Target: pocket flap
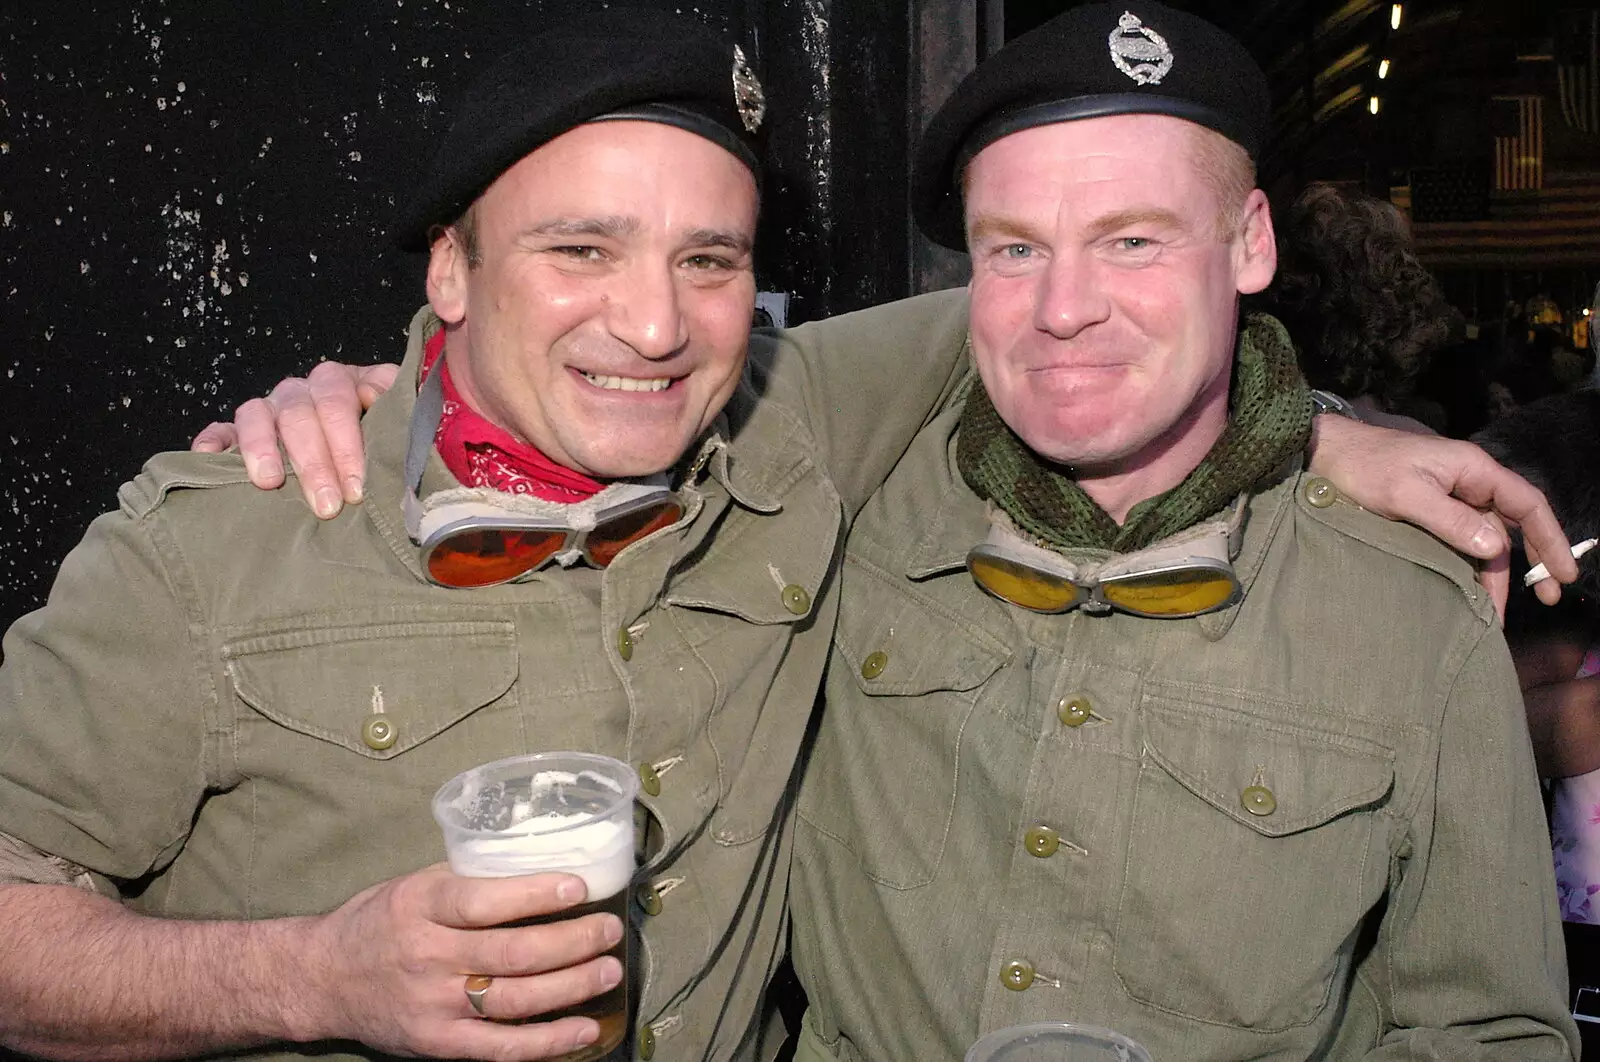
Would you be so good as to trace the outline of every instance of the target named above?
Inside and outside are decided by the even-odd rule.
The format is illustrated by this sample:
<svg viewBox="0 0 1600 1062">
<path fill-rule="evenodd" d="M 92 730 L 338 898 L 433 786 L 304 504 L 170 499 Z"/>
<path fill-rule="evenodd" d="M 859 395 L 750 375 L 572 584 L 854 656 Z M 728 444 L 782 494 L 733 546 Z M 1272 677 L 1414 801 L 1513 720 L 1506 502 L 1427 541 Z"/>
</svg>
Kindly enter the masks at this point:
<svg viewBox="0 0 1600 1062">
<path fill-rule="evenodd" d="M 337 744 L 371 759 L 390 759 L 431 738 L 473 712 L 507 694 L 517 677 L 515 627 L 511 621 L 459 620 L 412 620 L 304 629 L 244 637 L 225 644 L 223 654 L 237 694 L 259 713 L 294 731 Z M 368 722 L 377 714 L 391 715 L 397 724 L 374 740 Z"/>
<path fill-rule="evenodd" d="M 717 529 L 714 548 L 702 552 L 695 563 L 674 575 L 662 599 L 668 605 L 726 613 L 756 624 L 790 624 L 809 620 L 826 587 L 844 521 L 838 495 L 814 470 L 782 498 L 782 517 L 734 507 Z"/>
<path fill-rule="evenodd" d="M 1389 793 L 1393 782 L 1393 751 L 1367 739 L 1287 722 L 1294 714 L 1290 705 L 1280 714 L 1263 714 L 1219 705 L 1198 709 L 1192 699 L 1178 700 L 1166 696 L 1146 695 L 1143 702 L 1144 753 L 1188 790 L 1234 820 L 1265 836 L 1284 836 L 1315 827 L 1351 810 L 1375 803 Z"/>
<path fill-rule="evenodd" d="M 862 692 L 876 696 L 918 696 L 937 691 L 966 691 L 981 685 L 1011 657 L 1011 650 L 991 635 L 958 616 L 926 592 L 925 586 L 880 575 L 877 570 L 847 556 L 839 622 L 835 637 L 836 657 L 831 666 L 847 665 Z"/>
</svg>

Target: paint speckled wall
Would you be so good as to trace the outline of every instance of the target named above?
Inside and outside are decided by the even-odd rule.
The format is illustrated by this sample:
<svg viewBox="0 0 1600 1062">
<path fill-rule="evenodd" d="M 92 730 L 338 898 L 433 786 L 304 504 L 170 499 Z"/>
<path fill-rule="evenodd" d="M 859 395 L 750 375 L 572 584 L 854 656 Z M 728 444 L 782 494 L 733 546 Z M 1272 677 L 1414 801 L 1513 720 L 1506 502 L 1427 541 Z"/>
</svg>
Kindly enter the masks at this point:
<svg viewBox="0 0 1600 1062">
<path fill-rule="evenodd" d="M 0 481 L 0 627 L 42 602 L 60 558 L 152 451 L 180 447 L 204 424 L 324 356 L 361 361 L 397 357 L 408 315 L 421 301 L 421 260 L 390 250 L 388 220 L 447 119 L 456 89 L 516 35 L 545 20 L 605 0 L 302 0 L 290 5 L 177 0 L 126 3 L 8 0 L 0 8 Z M 758 265 L 763 287 L 793 291 L 801 318 L 851 308 L 907 293 L 908 229 L 903 201 L 907 15 L 883 5 L 821 0 L 627 0 L 696 17 L 746 44 L 773 100 L 768 139 L 769 184 Z"/>
</svg>

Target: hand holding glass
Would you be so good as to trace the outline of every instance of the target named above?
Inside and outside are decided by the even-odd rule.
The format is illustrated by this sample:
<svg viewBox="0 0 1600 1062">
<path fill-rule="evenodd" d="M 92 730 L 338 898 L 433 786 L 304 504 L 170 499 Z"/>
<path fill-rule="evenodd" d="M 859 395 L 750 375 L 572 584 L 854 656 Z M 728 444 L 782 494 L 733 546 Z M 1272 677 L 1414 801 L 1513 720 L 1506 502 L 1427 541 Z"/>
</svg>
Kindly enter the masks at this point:
<svg viewBox="0 0 1600 1062">
<path fill-rule="evenodd" d="M 559 871 L 582 877 L 588 888 L 587 903 L 550 915 L 521 920 L 512 925 L 533 925 L 580 917 L 597 911 L 615 914 L 626 927 L 628 890 L 634 870 L 633 803 L 639 780 L 629 765 L 607 757 L 585 753 L 559 752 L 512 757 L 467 770 L 444 785 L 433 797 L 433 814 L 443 830 L 451 871 L 465 877 L 502 877 Z M 571 1015 L 590 1017 L 600 1024 L 600 1037 L 592 1044 L 555 1062 L 580 1062 L 601 1057 L 618 1046 L 625 1036 L 628 1017 L 627 932 L 609 953 L 621 961 L 625 976 L 615 988 L 578 1005 L 529 1020 L 548 1021 Z"/>
</svg>

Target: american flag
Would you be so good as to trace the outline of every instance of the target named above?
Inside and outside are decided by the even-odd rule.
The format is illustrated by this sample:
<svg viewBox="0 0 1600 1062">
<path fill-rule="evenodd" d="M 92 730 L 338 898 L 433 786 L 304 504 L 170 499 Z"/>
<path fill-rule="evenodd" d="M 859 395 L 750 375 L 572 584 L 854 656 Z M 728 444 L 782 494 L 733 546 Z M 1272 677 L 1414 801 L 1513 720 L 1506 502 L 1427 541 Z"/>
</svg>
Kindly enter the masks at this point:
<svg viewBox="0 0 1600 1062">
<path fill-rule="evenodd" d="M 1555 53 L 1558 96 L 1563 118 L 1571 129 L 1592 135 L 1600 131 L 1600 10 L 1564 12 L 1555 39 Z"/>
<path fill-rule="evenodd" d="M 1497 113 L 1497 125 L 1505 135 L 1496 135 L 1494 139 L 1494 187 L 1496 191 L 1531 191 L 1543 187 L 1544 165 L 1543 99 L 1536 95 L 1494 97 L 1492 104 Z"/>
<path fill-rule="evenodd" d="M 1414 212 L 1412 230 L 1419 258 L 1431 268 L 1460 268 L 1531 269 L 1600 266 L 1600 171 L 1554 170 L 1546 174 L 1543 187 L 1534 191 L 1490 192 L 1486 212 L 1474 218 L 1463 213 L 1445 218 L 1419 209 Z M 1402 209 L 1410 208 L 1412 188 L 1399 188 L 1393 198 Z"/>
</svg>

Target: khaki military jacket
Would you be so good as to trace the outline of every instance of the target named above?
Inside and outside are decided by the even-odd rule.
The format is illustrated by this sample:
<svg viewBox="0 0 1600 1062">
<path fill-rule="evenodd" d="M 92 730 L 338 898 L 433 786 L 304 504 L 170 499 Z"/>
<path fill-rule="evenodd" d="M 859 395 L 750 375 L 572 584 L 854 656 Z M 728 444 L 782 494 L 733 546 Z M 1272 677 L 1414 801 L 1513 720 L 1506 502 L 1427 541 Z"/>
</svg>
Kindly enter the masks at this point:
<svg viewBox="0 0 1600 1062">
<path fill-rule="evenodd" d="M 368 501 L 325 523 L 312 517 L 293 489 L 262 493 L 248 484 L 239 458 L 174 452 L 153 459 L 65 562 L 46 607 L 18 621 L 6 636 L 0 679 L 0 832 L 85 868 L 139 912 L 182 919 L 255 919 L 331 910 L 364 887 L 441 860 L 444 848 L 428 807 L 434 789 L 463 769 L 511 754 L 567 748 L 605 753 L 638 765 L 651 840 L 636 878 L 642 940 L 634 1056 L 665 1061 L 755 1056 L 762 989 L 785 947 L 790 793 L 835 623 L 841 531 L 935 408 L 963 364 L 964 294 L 956 291 L 755 340 L 745 383 L 709 436 L 682 491 L 690 504 L 682 522 L 626 550 L 607 571 L 547 569 L 525 582 L 476 590 L 447 590 L 427 583 L 402 521 L 402 463 L 415 387 L 396 386 L 365 419 Z M 416 382 L 422 343 L 438 323 L 424 312 L 413 323 L 401 380 Z M 327 1061 L 375 1057 L 344 1045 L 306 1050 Z M 423 491 L 454 485 L 434 454 Z M 248 1057 L 303 1057 L 291 1044 Z"/>
<path fill-rule="evenodd" d="M 1360 512 L 1322 480 L 1295 474 L 1252 498 L 1237 570 L 1246 594 L 1228 610 L 1189 620 L 1028 613 L 983 595 L 963 566 L 966 552 L 989 531 L 984 506 L 959 477 L 953 458 L 959 403 L 926 430 L 850 532 L 823 722 L 799 803 L 792 900 L 794 958 L 811 1000 L 799 1058 L 903 1062 L 958 1059 L 979 1035 L 1017 1023 L 1060 1019 L 1113 1028 L 1143 1043 L 1157 1062 L 1248 1060 L 1566 1059 L 1574 1050 L 1547 833 L 1517 683 L 1491 608 L 1468 565 L 1417 530 Z"/>
</svg>

